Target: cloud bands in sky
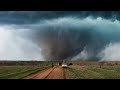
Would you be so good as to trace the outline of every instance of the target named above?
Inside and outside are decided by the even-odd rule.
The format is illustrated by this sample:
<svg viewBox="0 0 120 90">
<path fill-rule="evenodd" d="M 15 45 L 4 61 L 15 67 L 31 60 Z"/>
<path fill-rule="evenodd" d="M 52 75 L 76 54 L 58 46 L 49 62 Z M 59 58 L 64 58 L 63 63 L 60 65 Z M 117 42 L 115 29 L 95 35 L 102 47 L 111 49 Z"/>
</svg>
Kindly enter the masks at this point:
<svg viewBox="0 0 120 90">
<path fill-rule="evenodd" d="M 120 27 L 119 16 L 118 12 L 110 11 L 112 12 L 102 11 L 104 12 L 94 11 L 95 12 L 90 11 L 66 12 L 53 11 L 49 11 L 43 12 L 45 11 L 37 12 L 38 11 L 32 12 L 34 11 L 28 12 L 11 11 L 7 12 L 0 12 L 0 60 L 98 60 L 96 61 L 103 60 L 111 60 L 118 61 L 120 58 L 120 54 L 119 50 L 120 46 Z M 8 15 L 10 16 L 8 18 L 7 15 Z M 5 13 L 6 15 L 5 17 L 4 15 Z"/>
</svg>

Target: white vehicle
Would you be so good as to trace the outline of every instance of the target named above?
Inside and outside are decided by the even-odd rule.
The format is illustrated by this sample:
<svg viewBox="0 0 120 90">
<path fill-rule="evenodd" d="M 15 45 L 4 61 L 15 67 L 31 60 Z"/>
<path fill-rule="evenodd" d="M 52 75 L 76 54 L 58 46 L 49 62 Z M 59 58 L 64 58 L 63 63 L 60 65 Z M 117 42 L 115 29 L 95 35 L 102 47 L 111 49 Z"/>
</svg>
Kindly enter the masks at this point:
<svg viewBox="0 0 120 90">
<path fill-rule="evenodd" d="M 66 64 L 62 64 L 62 68 L 67 68 L 69 66 Z"/>
</svg>

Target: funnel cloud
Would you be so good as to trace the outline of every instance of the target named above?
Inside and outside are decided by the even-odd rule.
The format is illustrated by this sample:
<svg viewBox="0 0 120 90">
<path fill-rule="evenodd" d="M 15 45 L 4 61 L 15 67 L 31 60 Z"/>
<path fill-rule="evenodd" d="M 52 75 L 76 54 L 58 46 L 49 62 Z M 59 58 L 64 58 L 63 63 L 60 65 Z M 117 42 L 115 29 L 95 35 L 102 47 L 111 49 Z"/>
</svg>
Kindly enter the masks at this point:
<svg viewBox="0 0 120 90">
<path fill-rule="evenodd" d="M 40 61 L 53 60 L 87 60 L 106 61 L 119 61 L 120 59 L 120 27 L 120 16 L 119 11 L 5 11 L 1 11 L 0 14 L 0 60 L 36 60 Z"/>
</svg>

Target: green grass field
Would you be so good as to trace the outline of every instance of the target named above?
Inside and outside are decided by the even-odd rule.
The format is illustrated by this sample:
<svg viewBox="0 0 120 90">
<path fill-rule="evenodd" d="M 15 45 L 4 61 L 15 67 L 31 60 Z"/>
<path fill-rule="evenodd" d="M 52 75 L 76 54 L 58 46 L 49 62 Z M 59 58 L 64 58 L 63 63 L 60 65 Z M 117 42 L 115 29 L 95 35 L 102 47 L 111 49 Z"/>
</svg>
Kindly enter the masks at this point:
<svg viewBox="0 0 120 90">
<path fill-rule="evenodd" d="M 38 71 L 43 70 L 49 67 L 47 66 L 48 67 L 42 66 L 37 67 L 39 66 L 1 66 L 0 69 L 0 79 L 19 79 L 24 78 L 24 77 L 34 73 Z"/>
<path fill-rule="evenodd" d="M 88 66 L 80 67 L 80 66 L 76 68 L 69 68 L 68 71 L 69 76 L 74 79 L 74 78 L 77 79 L 120 79 L 120 66 L 105 66 L 101 68 L 98 66 Z"/>
</svg>

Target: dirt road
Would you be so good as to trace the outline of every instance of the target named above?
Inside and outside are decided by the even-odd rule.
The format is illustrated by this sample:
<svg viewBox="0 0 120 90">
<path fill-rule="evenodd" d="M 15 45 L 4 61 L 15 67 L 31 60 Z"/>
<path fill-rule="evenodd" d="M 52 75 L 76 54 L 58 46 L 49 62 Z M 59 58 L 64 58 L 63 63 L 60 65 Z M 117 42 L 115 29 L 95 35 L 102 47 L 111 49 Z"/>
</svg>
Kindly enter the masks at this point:
<svg viewBox="0 0 120 90">
<path fill-rule="evenodd" d="M 66 79 L 66 72 L 65 74 L 66 70 L 67 69 L 60 67 L 62 66 L 55 66 L 57 67 L 46 69 L 48 70 L 45 70 L 38 72 L 35 74 L 29 76 L 23 79 Z"/>
</svg>

